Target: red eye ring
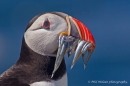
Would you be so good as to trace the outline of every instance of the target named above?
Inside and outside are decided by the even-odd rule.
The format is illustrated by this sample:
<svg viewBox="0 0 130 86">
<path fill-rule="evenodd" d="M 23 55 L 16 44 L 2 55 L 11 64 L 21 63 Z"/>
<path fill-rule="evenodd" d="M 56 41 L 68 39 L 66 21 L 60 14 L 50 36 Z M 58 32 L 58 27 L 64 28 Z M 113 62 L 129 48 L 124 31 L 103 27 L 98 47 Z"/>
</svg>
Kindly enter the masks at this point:
<svg viewBox="0 0 130 86">
<path fill-rule="evenodd" d="M 50 23 L 48 19 L 49 18 L 47 18 L 42 25 L 44 29 L 50 29 Z"/>
</svg>

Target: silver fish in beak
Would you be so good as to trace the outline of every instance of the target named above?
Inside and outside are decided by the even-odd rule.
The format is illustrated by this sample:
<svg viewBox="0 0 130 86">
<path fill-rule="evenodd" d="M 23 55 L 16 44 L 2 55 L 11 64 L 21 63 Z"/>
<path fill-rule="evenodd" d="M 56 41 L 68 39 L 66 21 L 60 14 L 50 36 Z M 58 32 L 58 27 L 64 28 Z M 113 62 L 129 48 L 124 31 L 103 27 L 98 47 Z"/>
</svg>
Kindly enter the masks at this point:
<svg viewBox="0 0 130 86">
<path fill-rule="evenodd" d="M 66 15 L 65 16 L 67 17 L 65 17 L 68 27 L 68 31 L 66 32 L 62 32 L 59 34 L 58 45 L 59 43 L 58 48 L 58 50 L 56 59 L 53 72 L 51 78 L 52 78 L 59 67 L 63 59 L 65 54 L 67 53 L 69 57 L 72 53 L 76 53 L 74 55 L 74 58 L 72 62 L 71 69 L 72 69 L 79 57 L 82 56 L 83 61 L 84 65 L 84 68 L 86 68 L 86 66 L 90 57 L 92 54 L 95 48 L 95 42 L 94 38 L 89 30 L 83 23 L 76 19 L 70 16 Z M 87 57 L 85 61 L 84 55 L 85 57 L 85 53 L 87 53 Z M 75 34 L 76 32 L 74 31 L 77 31 L 77 34 Z"/>
</svg>

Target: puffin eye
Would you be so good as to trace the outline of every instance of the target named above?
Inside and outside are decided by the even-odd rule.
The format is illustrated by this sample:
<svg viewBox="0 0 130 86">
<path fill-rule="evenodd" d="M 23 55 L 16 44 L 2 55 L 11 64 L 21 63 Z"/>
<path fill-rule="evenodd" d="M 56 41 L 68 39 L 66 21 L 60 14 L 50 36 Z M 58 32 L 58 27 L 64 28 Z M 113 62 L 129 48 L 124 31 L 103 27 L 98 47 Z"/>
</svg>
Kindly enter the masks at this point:
<svg viewBox="0 0 130 86">
<path fill-rule="evenodd" d="M 47 18 L 42 25 L 44 29 L 50 29 L 50 23 L 48 19 L 49 18 Z"/>
</svg>

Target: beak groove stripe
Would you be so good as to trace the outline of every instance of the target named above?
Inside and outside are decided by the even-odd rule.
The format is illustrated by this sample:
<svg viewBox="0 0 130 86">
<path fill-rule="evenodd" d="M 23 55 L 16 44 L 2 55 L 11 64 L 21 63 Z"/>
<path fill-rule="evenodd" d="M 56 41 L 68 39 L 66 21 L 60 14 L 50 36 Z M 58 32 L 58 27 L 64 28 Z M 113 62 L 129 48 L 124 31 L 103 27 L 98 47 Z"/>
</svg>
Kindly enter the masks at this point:
<svg viewBox="0 0 130 86">
<path fill-rule="evenodd" d="M 89 40 L 89 36 L 87 36 L 88 32 L 85 25 L 84 25 L 80 22 L 81 25 L 83 29 L 85 34 L 83 35 L 85 35 L 85 39 L 83 40 L 88 41 Z"/>
</svg>

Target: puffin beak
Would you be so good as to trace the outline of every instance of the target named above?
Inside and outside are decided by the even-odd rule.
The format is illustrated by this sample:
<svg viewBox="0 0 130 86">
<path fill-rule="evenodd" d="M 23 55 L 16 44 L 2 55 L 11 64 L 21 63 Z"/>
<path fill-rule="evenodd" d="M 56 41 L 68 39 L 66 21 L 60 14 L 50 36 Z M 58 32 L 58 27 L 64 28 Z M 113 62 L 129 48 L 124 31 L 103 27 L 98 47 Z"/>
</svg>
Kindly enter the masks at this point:
<svg viewBox="0 0 130 86">
<path fill-rule="evenodd" d="M 68 32 L 61 32 L 59 35 L 59 39 L 58 41 L 59 43 L 57 55 L 54 68 L 52 75 L 53 78 L 53 74 L 54 75 L 56 71 L 59 67 L 63 59 L 65 54 L 66 54 L 67 52 L 69 57 L 72 53 L 76 53 L 74 55 L 74 58 L 72 62 L 71 69 L 72 69 L 79 57 L 82 55 L 83 62 L 84 64 L 84 68 L 86 68 L 86 66 L 90 57 L 92 54 L 95 48 L 95 42 L 94 38 L 89 30 L 83 23 L 76 19 L 70 16 L 67 16 L 66 19 L 68 27 Z M 77 29 L 78 33 L 78 34 L 72 35 L 70 34 L 74 32 L 72 32 L 70 31 L 75 31 L 70 29 Z M 76 26 L 76 28 L 72 28 L 71 24 L 72 23 Z M 85 61 L 84 57 L 87 52 L 87 57 Z M 75 35 L 79 35 L 78 37 Z M 72 21 L 71 23 L 70 22 L 71 21 Z"/>
<path fill-rule="evenodd" d="M 87 63 L 91 55 L 95 48 L 95 42 L 94 38 L 89 30 L 83 23 L 76 19 L 72 17 L 70 17 L 74 23 L 77 28 L 81 39 L 77 46 L 74 57 L 71 68 L 72 69 L 76 62 L 78 58 L 82 55 L 83 60 L 84 64 L 84 68 L 86 68 Z M 88 53 L 86 60 L 84 60 L 84 56 L 87 51 Z"/>
</svg>

